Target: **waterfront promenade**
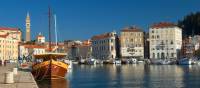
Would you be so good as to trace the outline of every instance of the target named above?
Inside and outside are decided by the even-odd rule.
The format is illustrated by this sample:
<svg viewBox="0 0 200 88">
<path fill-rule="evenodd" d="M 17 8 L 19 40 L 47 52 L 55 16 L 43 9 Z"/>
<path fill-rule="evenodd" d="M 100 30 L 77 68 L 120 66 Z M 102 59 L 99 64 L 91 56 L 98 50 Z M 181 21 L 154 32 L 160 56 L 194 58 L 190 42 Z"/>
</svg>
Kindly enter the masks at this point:
<svg viewBox="0 0 200 88">
<path fill-rule="evenodd" d="M 10 71 L 12 71 L 12 68 L 16 67 L 16 64 L 8 64 L 5 66 L 0 66 L 0 88 L 38 88 L 38 87 L 32 75 L 29 71 L 22 71 L 18 70 L 18 74 L 16 75 L 14 75 L 14 83 L 10 84 L 5 84 L 4 81 L 4 76 L 5 72 Z"/>
</svg>

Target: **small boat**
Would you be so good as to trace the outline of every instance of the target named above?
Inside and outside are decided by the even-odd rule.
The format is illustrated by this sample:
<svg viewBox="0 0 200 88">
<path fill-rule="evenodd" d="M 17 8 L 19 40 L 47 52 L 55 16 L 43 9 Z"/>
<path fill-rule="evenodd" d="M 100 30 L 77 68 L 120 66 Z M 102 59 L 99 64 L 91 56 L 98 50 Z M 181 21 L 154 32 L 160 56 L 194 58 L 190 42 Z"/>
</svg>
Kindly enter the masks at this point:
<svg viewBox="0 0 200 88">
<path fill-rule="evenodd" d="M 86 62 L 86 60 L 85 59 L 81 59 L 80 61 L 79 59 L 79 64 L 85 64 Z"/>
<path fill-rule="evenodd" d="M 72 67 L 72 61 L 70 60 L 64 60 L 64 64 L 65 63 L 69 65 L 68 68 L 71 69 Z"/>
<path fill-rule="evenodd" d="M 27 63 L 29 62 L 25 63 L 21 63 L 19 66 L 19 69 L 26 70 L 31 70 L 31 63 Z"/>
<path fill-rule="evenodd" d="M 167 59 L 163 60 L 160 60 L 159 64 L 162 65 L 170 65 L 172 62 L 169 60 L 165 60 Z"/>
<path fill-rule="evenodd" d="M 136 62 L 139 64 L 144 64 L 144 61 L 140 61 L 142 60 Z"/>
<path fill-rule="evenodd" d="M 137 59 L 135 58 L 131 58 L 130 61 L 131 64 L 137 64 Z"/>
<path fill-rule="evenodd" d="M 103 64 L 103 61 L 101 60 L 96 60 L 96 63 L 99 64 Z"/>
<path fill-rule="evenodd" d="M 121 64 L 121 60 L 115 60 L 115 64 Z"/>
<path fill-rule="evenodd" d="M 44 54 L 34 55 L 35 59 L 41 59 L 44 61 L 40 62 L 36 62 L 32 67 L 32 73 L 35 79 L 39 80 L 48 79 L 62 79 L 64 78 L 66 73 L 67 73 L 68 67 L 69 65 L 63 62 L 59 61 L 57 61 L 57 59 L 65 57 L 67 55 L 60 53 L 46 53 Z"/>
<path fill-rule="evenodd" d="M 95 65 L 97 63 L 96 59 L 92 58 L 88 58 L 87 60 L 86 58 L 86 63 L 90 65 Z"/>
<path fill-rule="evenodd" d="M 178 60 L 178 64 L 181 65 L 191 65 L 192 63 L 192 59 L 188 58 L 185 58 Z"/>
</svg>

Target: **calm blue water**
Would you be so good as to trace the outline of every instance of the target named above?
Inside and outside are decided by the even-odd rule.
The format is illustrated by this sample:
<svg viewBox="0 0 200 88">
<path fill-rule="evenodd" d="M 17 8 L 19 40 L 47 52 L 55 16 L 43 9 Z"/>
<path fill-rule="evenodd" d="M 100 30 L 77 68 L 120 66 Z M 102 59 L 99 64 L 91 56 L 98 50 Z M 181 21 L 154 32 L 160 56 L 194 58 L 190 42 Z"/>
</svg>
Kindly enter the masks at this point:
<svg viewBox="0 0 200 88">
<path fill-rule="evenodd" d="M 66 79 L 67 80 L 60 81 L 56 81 L 50 84 L 44 82 L 44 83 L 40 82 L 39 85 L 42 88 L 94 88 L 181 88 L 200 88 L 200 66 L 187 66 L 167 65 L 98 65 L 94 66 L 86 65 L 74 65 L 72 70 L 67 74 Z"/>
</svg>

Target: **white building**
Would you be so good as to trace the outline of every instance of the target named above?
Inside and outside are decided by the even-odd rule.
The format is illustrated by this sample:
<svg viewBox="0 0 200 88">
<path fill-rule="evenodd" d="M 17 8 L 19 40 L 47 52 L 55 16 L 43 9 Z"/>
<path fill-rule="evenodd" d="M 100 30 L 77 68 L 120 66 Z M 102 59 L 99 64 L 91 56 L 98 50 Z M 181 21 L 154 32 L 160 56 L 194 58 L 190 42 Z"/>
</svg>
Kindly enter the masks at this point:
<svg viewBox="0 0 200 88">
<path fill-rule="evenodd" d="M 179 55 L 182 44 L 182 29 L 177 26 L 176 25 L 172 23 L 163 22 L 161 23 L 155 24 L 150 27 L 149 32 L 150 49 L 150 58 L 153 59 L 160 59 L 171 58 L 175 59 L 179 58 Z"/>
<path fill-rule="evenodd" d="M 45 53 L 45 48 L 46 50 L 45 46 L 36 45 L 32 44 L 21 44 L 20 47 L 20 56 L 21 58 L 34 55 L 41 54 Z"/>
<path fill-rule="evenodd" d="M 37 37 L 37 42 L 40 43 L 45 43 L 45 38 L 40 32 L 39 35 Z"/>
<path fill-rule="evenodd" d="M 113 59 L 117 57 L 117 44 L 116 39 L 117 37 L 116 32 L 109 32 L 111 33 L 107 33 L 99 35 L 94 36 L 91 38 L 92 46 L 92 56 L 97 59 L 105 60 L 109 60 Z"/>
</svg>

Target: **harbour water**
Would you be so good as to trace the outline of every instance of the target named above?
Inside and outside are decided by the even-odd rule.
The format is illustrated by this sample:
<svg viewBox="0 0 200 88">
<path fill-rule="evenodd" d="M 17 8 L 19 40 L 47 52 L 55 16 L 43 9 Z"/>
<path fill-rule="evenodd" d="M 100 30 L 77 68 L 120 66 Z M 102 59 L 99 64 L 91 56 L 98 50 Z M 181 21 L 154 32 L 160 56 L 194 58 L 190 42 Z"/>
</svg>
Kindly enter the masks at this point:
<svg viewBox="0 0 200 88">
<path fill-rule="evenodd" d="M 41 88 L 199 88 L 200 86 L 200 66 L 194 65 L 187 66 L 187 65 L 183 66 L 173 65 L 145 65 L 139 64 L 137 65 L 73 65 L 73 69 L 69 71 L 67 75 L 65 80 L 60 80 L 50 83 L 43 81 L 38 82 L 38 86 Z"/>
</svg>

